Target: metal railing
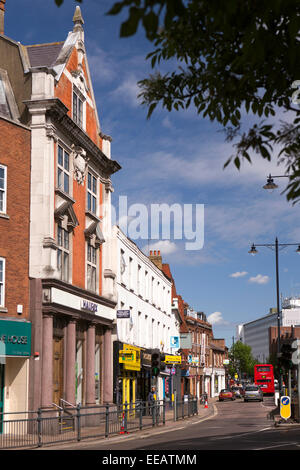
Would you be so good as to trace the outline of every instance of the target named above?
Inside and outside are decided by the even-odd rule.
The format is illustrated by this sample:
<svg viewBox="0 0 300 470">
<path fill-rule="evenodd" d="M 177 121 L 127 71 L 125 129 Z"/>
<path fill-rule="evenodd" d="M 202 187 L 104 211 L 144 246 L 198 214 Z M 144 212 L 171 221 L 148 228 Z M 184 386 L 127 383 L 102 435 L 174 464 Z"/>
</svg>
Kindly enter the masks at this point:
<svg viewBox="0 0 300 470">
<path fill-rule="evenodd" d="M 151 427 L 162 426 L 169 420 L 175 421 L 198 414 L 198 402 L 196 397 L 185 400 L 170 402 L 159 400 L 152 403 L 141 401 L 134 403 L 126 403 L 118 405 L 73 406 L 64 401 L 60 403 L 68 406 L 56 406 L 50 409 L 40 409 L 35 412 L 0 413 L 0 449 L 38 447 L 45 445 L 73 441 L 79 441 L 90 438 L 99 438 L 103 439 L 115 434 L 125 434 Z"/>
</svg>

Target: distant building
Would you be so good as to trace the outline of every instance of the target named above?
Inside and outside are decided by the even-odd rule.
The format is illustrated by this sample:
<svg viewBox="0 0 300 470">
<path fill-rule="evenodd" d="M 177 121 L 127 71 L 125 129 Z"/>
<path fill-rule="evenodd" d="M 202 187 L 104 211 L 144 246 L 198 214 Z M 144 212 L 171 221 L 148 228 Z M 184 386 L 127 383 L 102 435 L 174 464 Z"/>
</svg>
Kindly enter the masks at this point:
<svg viewBox="0 0 300 470">
<path fill-rule="evenodd" d="M 271 308 L 269 314 L 246 323 L 238 325 L 236 331 L 236 339 L 250 346 L 252 351 L 252 355 L 260 362 L 262 363 L 267 361 L 270 355 L 269 338 L 269 327 L 276 327 L 277 332 L 277 309 Z M 281 327 L 288 327 L 300 325 L 300 298 L 287 298 L 282 301 L 281 323 L 280 321 Z"/>
</svg>

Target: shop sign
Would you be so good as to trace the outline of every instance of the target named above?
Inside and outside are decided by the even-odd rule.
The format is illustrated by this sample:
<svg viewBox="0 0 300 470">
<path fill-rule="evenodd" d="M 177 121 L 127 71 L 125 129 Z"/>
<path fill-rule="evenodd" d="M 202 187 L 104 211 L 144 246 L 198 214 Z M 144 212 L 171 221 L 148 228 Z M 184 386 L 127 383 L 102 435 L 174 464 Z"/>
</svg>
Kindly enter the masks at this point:
<svg viewBox="0 0 300 470">
<path fill-rule="evenodd" d="M 142 366 L 145 367 L 151 367 L 151 355 L 150 353 L 142 352 Z"/>
<path fill-rule="evenodd" d="M 170 339 L 170 347 L 173 348 L 179 348 L 180 346 L 180 340 L 179 336 L 171 336 Z"/>
<path fill-rule="evenodd" d="M 134 346 L 123 344 L 123 350 L 119 351 L 119 363 L 123 364 L 125 370 L 132 370 L 139 371 L 141 368 L 141 352 L 139 348 L 135 348 Z"/>
<path fill-rule="evenodd" d="M 81 309 L 87 311 L 94 313 L 96 313 L 98 310 L 98 304 L 95 303 L 87 300 L 86 299 L 82 299 L 81 302 Z"/>
<path fill-rule="evenodd" d="M 168 364 L 175 364 L 173 363 L 181 364 L 181 356 L 166 355 L 165 358 L 165 363 Z"/>
<path fill-rule="evenodd" d="M 180 333 L 180 344 L 182 349 L 192 349 L 192 337 L 191 333 Z"/>
<path fill-rule="evenodd" d="M 0 356 L 8 356 L 29 357 L 31 354 L 31 322 L 8 321 L 4 320 L 5 321 L 0 321 Z"/>
</svg>

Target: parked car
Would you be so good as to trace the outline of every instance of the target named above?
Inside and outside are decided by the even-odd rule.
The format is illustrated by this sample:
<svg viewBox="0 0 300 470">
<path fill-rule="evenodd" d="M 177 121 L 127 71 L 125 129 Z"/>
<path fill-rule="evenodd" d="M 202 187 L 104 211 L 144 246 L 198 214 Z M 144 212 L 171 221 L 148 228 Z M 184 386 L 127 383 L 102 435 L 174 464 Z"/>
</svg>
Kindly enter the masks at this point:
<svg viewBox="0 0 300 470">
<path fill-rule="evenodd" d="M 263 401 L 263 393 L 259 386 L 255 385 L 248 385 L 247 387 L 246 385 L 244 396 L 244 402 L 247 402 L 252 400 L 256 400 Z"/>
<path fill-rule="evenodd" d="M 235 396 L 233 392 L 229 389 L 223 389 L 219 394 L 219 401 L 230 400 L 235 400 Z"/>
</svg>

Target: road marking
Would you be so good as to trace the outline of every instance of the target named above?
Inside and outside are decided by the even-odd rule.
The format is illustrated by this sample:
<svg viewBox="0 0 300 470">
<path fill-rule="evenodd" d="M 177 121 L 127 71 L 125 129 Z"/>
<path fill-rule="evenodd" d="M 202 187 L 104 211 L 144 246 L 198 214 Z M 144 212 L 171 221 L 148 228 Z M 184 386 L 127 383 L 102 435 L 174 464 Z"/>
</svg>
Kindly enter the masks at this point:
<svg viewBox="0 0 300 470">
<path fill-rule="evenodd" d="M 272 446 L 265 447 L 253 449 L 256 450 L 263 450 L 270 449 L 274 448 L 281 447 L 288 445 L 296 445 L 298 446 L 296 442 L 287 442 L 283 444 L 279 444 Z"/>
</svg>

